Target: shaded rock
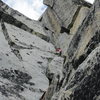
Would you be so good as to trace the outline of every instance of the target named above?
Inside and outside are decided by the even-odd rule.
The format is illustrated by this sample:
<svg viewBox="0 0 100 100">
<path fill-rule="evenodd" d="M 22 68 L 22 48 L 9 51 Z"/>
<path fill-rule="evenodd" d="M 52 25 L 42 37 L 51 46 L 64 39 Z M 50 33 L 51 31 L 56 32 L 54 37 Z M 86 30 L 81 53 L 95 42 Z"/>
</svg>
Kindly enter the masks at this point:
<svg viewBox="0 0 100 100">
<path fill-rule="evenodd" d="M 48 72 L 46 74 L 51 84 L 53 78 L 56 77 L 60 78 L 59 79 L 60 82 L 63 77 L 62 69 L 63 67 L 63 63 L 64 59 L 61 57 L 55 57 L 49 64 L 46 72 Z"/>
</svg>

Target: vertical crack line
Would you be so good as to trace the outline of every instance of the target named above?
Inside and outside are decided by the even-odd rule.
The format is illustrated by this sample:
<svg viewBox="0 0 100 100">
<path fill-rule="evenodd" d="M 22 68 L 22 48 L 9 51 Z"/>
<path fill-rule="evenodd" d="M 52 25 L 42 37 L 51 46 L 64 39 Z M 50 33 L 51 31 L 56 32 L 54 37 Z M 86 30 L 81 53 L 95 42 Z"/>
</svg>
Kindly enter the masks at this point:
<svg viewBox="0 0 100 100">
<path fill-rule="evenodd" d="M 11 43 L 9 42 L 13 42 L 12 41 L 9 36 L 7 32 L 7 30 L 2 19 L 1 20 L 1 25 L 3 33 L 5 38 L 8 42 L 9 45 Z"/>
<path fill-rule="evenodd" d="M 77 9 L 77 10 L 74 15 L 71 22 L 68 26 L 69 31 L 73 26 L 79 14 L 81 7 L 80 5 Z M 65 21 L 66 21 L 66 20 L 65 19 Z"/>
<path fill-rule="evenodd" d="M 12 38 L 10 38 L 5 25 L 3 20 L 1 18 L 1 25 L 4 36 L 7 41 L 9 46 L 10 46 L 11 50 L 16 56 L 21 62 L 22 60 L 22 56 L 21 56 L 16 44 L 10 39 Z M 16 48 L 12 47 L 16 45 Z"/>
</svg>

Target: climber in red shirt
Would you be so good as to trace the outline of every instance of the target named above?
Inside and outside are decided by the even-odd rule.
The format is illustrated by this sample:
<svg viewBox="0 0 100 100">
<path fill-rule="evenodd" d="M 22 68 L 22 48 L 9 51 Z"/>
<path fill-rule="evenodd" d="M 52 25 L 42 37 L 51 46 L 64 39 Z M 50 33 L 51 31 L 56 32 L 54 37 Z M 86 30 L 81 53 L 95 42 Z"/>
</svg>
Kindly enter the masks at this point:
<svg viewBox="0 0 100 100">
<path fill-rule="evenodd" d="M 61 56 L 62 52 L 61 48 L 56 48 L 56 55 L 57 53 L 60 57 Z"/>
</svg>

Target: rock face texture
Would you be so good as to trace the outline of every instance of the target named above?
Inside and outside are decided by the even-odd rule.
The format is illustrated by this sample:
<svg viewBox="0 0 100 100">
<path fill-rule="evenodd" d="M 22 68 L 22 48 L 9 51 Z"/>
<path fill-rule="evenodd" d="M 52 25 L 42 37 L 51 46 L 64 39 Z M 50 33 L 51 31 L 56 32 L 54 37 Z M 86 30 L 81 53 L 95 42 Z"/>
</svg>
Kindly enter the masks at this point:
<svg viewBox="0 0 100 100">
<path fill-rule="evenodd" d="M 17 11 L 14 10 L 8 6 L 0 0 L 0 100 L 100 100 L 100 0 L 95 0 L 94 5 L 90 4 L 83 0 L 44 0 L 44 4 L 48 6 L 48 7 L 38 21 L 31 20 Z M 55 49 L 59 48 L 62 50 L 60 54 L 57 53 Z"/>
<path fill-rule="evenodd" d="M 64 56 L 65 54 L 66 56 L 66 52 L 70 42 L 71 42 L 71 40 L 76 32 L 77 32 L 78 28 L 82 25 L 82 23 L 84 20 L 86 16 L 89 12 L 90 8 L 92 5 L 88 3 L 87 3 L 83 0 L 44 0 L 44 5 L 45 3 L 48 7 L 47 9 L 40 19 L 40 21 L 43 25 L 47 31 L 51 31 L 48 33 L 51 41 L 56 47 L 58 47 L 62 48 Z M 63 41 L 62 42 L 62 37 L 65 40 Z"/>
<path fill-rule="evenodd" d="M 44 92 L 46 91 L 49 85 L 49 83 L 48 79 L 45 74 L 46 73 L 46 69 L 50 61 L 51 60 L 55 57 L 56 57 L 55 53 L 55 49 L 53 45 L 47 41 L 48 38 L 41 25 L 41 23 L 31 20 L 24 16 L 18 12 L 10 8 L 5 4 L 1 1 L 0 2 L 0 47 L 0 100 L 39 100 Z"/>
</svg>

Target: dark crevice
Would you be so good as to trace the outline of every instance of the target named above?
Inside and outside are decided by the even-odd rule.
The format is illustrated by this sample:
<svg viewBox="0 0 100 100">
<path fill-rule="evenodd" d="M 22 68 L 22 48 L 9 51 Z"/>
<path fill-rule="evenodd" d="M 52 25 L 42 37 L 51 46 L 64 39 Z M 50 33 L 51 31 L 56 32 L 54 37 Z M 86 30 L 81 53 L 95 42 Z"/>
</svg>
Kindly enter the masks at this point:
<svg viewBox="0 0 100 100">
<path fill-rule="evenodd" d="M 69 46 L 68 53 L 69 59 L 73 59 L 71 58 L 73 57 L 75 52 L 77 49 L 81 39 L 81 34 L 79 34 L 75 36 L 74 37 L 71 42 Z"/>
<path fill-rule="evenodd" d="M 91 53 L 93 49 L 94 50 L 100 42 L 100 31 L 97 31 L 90 41 L 86 47 L 87 50 L 87 54 Z"/>
<path fill-rule="evenodd" d="M 80 64 L 86 59 L 86 55 L 84 54 L 80 56 L 79 59 L 76 59 L 72 60 L 72 64 L 74 69 L 77 69 Z"/>
<path fill-rule="evenodd" d="M 46 100 L 44 99 L 45 97 L 46 92 L 45 91 L 39 100 Z"/>
<path fill-rule="evenodd" d="M 71 57 L 71 60 L 73 56 L 73 59 L 76 52 L 76 49 L 77 51 L 79 44 L 82 42 L 80 42 L 82 38 L 83 36 L 84 38 L 84 32 L 87 28 L 87 27 L 93 23 L 94 12 L 94 8 L 93 11 L 88 14 L 88 16 L 86 16 L 82 23 L 82 24 L 78 29 L 76 33 L 71 41 L 69 45 L 68 52 L 69 60 Z M 81 33 L 81 34 L 80 35 L 80 33 Z"/>
<path fill-rule="evenodd" d="M 70 34 L 70 30 L 69 29 L 62 26 L 61 29 L 60 33 L 62 33 L 67 32 L 65 33 Z"/>
<path fill-rule="evenodd" d="M 49 30 L 45 25 L 45 28 L 44 26 L 45 30 Z"/>
<path fill-rule="evenodd" d="M 49 85 L 51 85 L 54 75 L 53 73 L 47 74 L 46 72 L 46 75 L 49 81 Z"/>
<path fill-rule="evenodd" d="M 56 91 L 59 91 L 61 87 L 60 80 L 60 75 L 57 75 L 56 78 L 58 79 L 56 87 Z"/>
<path fill-rule="evenodd" d="M 77 69 L 80 64 L 84 61 L 93 50 L 97 47 L 100 42 L 100 32 L 97 31 L 93 37 L 92 37 L 90 41 L 87 45 L 85 51 L 85 53 L 78 58 L 80 59 L 75 59 L 74 57 L 74 60 L 72 62 L 74 68 Z"/>
<path fill-rule="evenodd" d="M 68 26 L 67 28 L 70 30 L 73 26 L 79 13 L 81 8 L 81 6 L 79 6 L 75 13 L 71 22 Z"/>
<path fill-rule="evenodd" d="M 68 62 L 64 67 L 63 73 L 64 77 L 65 78 L 61 81 L 64 82 L 62 84 L 62 88 L 64 88 L 68 82 L 70 75 L 72 71 L 72 64 Z M 67 73 L 66 74 L 66 72 L 67 72 Z"/>
<path fill-rule="evenodd" d="M 57 91 L 59 91 L 61 88 L 63 84 L 63 82 L 65 78 L 62 78 L 62 80 L 58 82 L 58 84 L 57 89 L 58 87 Z"/>
<path fill-rule="evenodd" d="M 48 42 L 49 41 L 48 37 L 38 32 L 36 32 L 32 29 L 30 28 L 26 25 L 16 19 L 10 15 L 5 13 L 1 10 L 0 11 L 0 19 L 3 19 L 3 21 L 10 24 L 22 29 L 25 31 L 30 32 L 28 33 L 34 34 L 46 41 Z"/>
<path fill-rule="evenodd" d="M 100 94 L 100 61 L 98 61 L 98 63 L 94 65 L 94 68 L 91 73 L 93 74 L 87 76 L 86 78 L 85 76 L 84 82 L 81 83 L 80 86 L 76 87 L 78 88 L 74 90 L 73 98 L 74 96 L 73 100 L 98 100 L 94 97 L 96 96 L 97 98 Z"/>
</svg>

